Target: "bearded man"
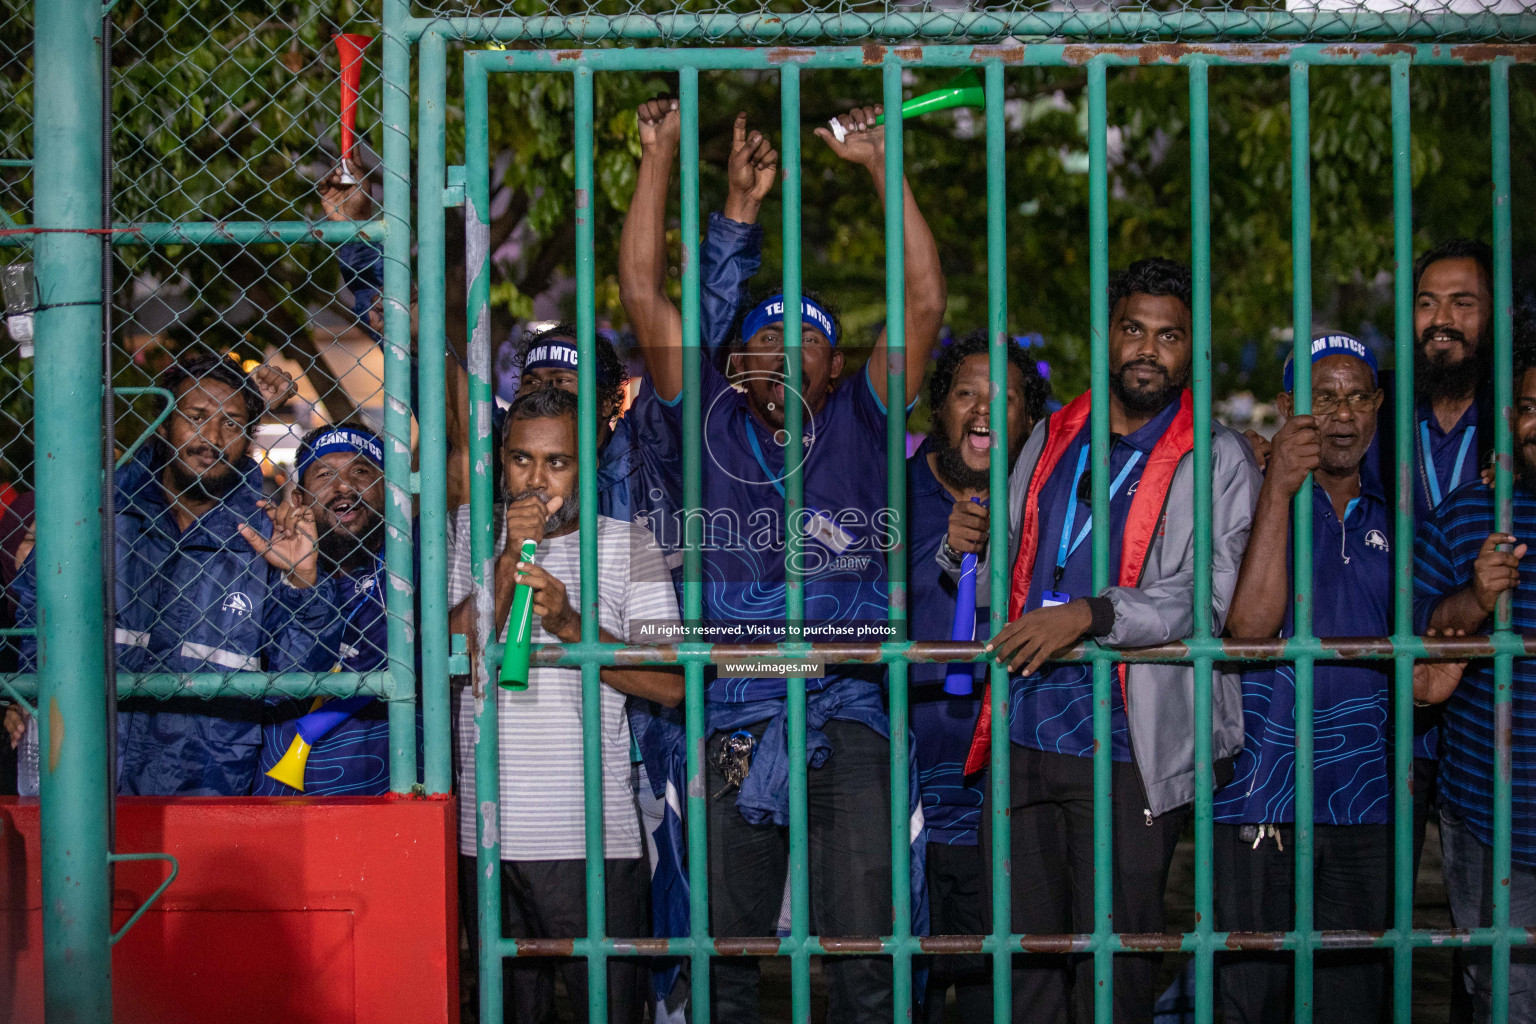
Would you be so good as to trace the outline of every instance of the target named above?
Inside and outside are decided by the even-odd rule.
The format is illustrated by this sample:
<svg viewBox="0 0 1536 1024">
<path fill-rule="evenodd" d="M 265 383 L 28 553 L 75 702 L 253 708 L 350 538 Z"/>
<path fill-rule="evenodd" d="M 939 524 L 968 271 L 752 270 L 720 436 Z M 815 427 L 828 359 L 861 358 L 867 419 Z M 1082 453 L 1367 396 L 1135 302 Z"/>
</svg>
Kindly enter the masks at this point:
<svg viewBox="0 0 1536 1024">
<path fill-rule="evenodd" d="M 1194 420 L 1189 383 L 1192 358 L 1191 277 L 1187 266 L 1154 257 L 1135 262 L 1109 282 L 1109 394 L 1084 393 L 1035 428 L 1011 472 L 1008 492 L 1009 550 L 989 557 L 1007 557 L 1011 581 L 1009 621 L 987 648 L 1010 672 L 1011 926 L 1016 932 L 1051 934 L 1092 932 L 1094 783 L 1093 680 L 1088 663 L 1049 663 L 1084 637 L 1116 649 L 1150 646 L 1187 638 L 1194 626 Z M 1194 797 L 1194 669 L 1174 664 L 1119 665 L 1111 689 L 1113 913 L 1117 931 L 1136 933 L 1164 931 L 1163 895 L 1173 852 Z M 1212 628 L 1219 636 L 1248 536 L 1260 478 L 1245 440 L 1216 424 L 1211 434 Z M 1091 1020 L 1095 993 L 1092 957 L 1029 955 L 1014 968 L 1014 1021 Z M 1151 1023 L 1159 959 L 1156 955 L 1124 954 L 1114 957 L 1113 1019 Z M 1222 776 L 1242 745 L 1241 688 L 1235 676 L 1219 674 L 1213 680 L 1212 753 Z M 1111 586 L 1093 589 L 1091 476 L 1108 472 Z M 937 555 L 938 564 L 957 575 L 965 551 L 984 552 L 985 535 L 951 520 L 950 536 Z M 1107 402 L 1111 435 L 1107 464 L 1091 468 L 1089 416 L 1093 401 Z M 985 701 L 966 762 L 967 773 L 987 767 L 992 715 Z M 979 822 L 985 879 L 990 877 L 990 814 L 984 809 Z M 986 560 L 975 568 L 979 579 L 987 578 Z"/>
<path fill-rule="evenodd" d="M 312 429 L 301 441 L 295 465 L 297 484 L 293 500 L 313 514 L 317 526 L 320 574 L 335 583 L 334 625 L 327 632 L 330 669 L 358 673 L 376 671 L 387 665 L 387 618 L 385 613 L 383 559 L 384 478 L 382 441 L 370 428 L 351 424 Z M 303 792 L 308 795 L 381 795 L 389 785 L 389 745 L 387 705 L 363 695 L 339 700 L 334 707 L 351 714 L 312 743 L 303 777 Z M 319 700 L 280 704 L 263 728 L 262 771 L 255 788 L 256 795 L 291 795 L 296 789 L 266 774 L 289 748 L 298 729 L 299 717 L 323 703 Z"/>
</svg>

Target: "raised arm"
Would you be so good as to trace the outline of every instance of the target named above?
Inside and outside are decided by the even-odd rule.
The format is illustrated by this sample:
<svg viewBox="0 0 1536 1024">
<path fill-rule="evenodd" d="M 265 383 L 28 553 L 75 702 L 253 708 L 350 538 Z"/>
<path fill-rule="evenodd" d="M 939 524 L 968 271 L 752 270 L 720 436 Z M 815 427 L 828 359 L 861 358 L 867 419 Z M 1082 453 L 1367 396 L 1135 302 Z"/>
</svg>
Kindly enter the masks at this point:
<svg viewBox="0 0 1536 1024">
<path fill-rule="evenodd" d="M 636 335 L 647 370 L 659 398 L 669 402 L 676 398 L 682 387 L 682 330 L 680 313 L 666 293 L 667 258 L 665 228 L 666 203 L 681 128 L 676 100 L 652 100 L 641 105 L 637 112 L 642 153 L 633 198 L 622 229 L 619 259 L 620 298 Z"/>
<path fill-rule="evenodd" d="M 906 389 L 903 404 L 909 404 L 918 396 L 929 357 L 942 324 L 947 301 L 947 287 L 933 235 L 914 197 L 907 179 L 902 180 L 904 214 L 905 354 Z M 873 123 L 883 110 L 881 106 L 857 108 L 839 118 L 847 133 L 843 142 L 838 142 L 829 129 L 817 127 L 816 132 L 838 157 L 864 167 L 870 174 L 883 209 L 886 193 L 884 127 Z M 882 401 L 887 401 L 886 334 L 882 331 L 869 360 L 871 384 Z"/>
<path fill-rule="evenodd" d="M 760 131 L 748 132 L 745 112 L 735 118 L 728 169 L 728 194 L 723 212 L 710 215 L 706 236 L 699 249 L 700 283 L 700 343 L 711 354 L 723 345 L 739 312 L 748 301 L 748 284 L 761 267 L 763 231 L 757 221 L 761 205 L 777 178 L 778 155 Z"/>
<path fill-rule="evenodd" d="M 1290 593 L 1290 524 L 1292 499 L 1319 462 L 1320 444 L 1314 418 L 1298 415 L 1287 420 L 1271 443 L 1267 470 L 1226 623 L 1227 634 L 1239 638 L 1275 638 L 1283 624 Z"/>
</svg>

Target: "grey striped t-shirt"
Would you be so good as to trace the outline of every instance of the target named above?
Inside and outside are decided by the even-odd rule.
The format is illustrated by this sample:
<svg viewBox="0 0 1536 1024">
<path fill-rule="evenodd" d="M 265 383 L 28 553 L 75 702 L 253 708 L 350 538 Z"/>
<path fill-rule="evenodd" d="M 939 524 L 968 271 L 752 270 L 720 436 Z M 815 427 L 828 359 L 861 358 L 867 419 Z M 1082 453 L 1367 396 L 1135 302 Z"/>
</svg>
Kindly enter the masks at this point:
<svg viewBox="0 0 1536 1024">
<path fill-rule="evenodd" d="M 544 667 L 531 670 L 529 689 L 516 693 L 496 687 L 498 702 L 501 855 L 503 860 L 568 860 L 585 858 L 582 767 L 582 702 L 580 669 Z M 632 643 L 654 642 L 638 633 L 641 622 L 675 623 L 679 617 L 676 597 L 662 553 L 651 533 L 642 526 L 598 516 L 599 623 L 603 629 Z M 630 780 L 631 742 L 623 694 L 604 684 L 601 688 L 601 734 L 605 857 L 637 858 L 643 851 L 635 799 Z M 461 854 L 475 855 L 478 813 L 474 773 L 474 697 L 467 688 L 458 690 L 457 739 Z M 580 607 L 579 530 L 544 540 L 539 546 L 535 561 L 565 585 L 571 606 Z M 453 606 L 470 593 L 469 508 L 458 508 L 449 533 L 449 605 Z M 494 551 L 499 554 L 504 545 L 502 510 L 493 513 L 496 535 Z M 535 615 L 533 642 L 557 643 Z"/>
</svg>

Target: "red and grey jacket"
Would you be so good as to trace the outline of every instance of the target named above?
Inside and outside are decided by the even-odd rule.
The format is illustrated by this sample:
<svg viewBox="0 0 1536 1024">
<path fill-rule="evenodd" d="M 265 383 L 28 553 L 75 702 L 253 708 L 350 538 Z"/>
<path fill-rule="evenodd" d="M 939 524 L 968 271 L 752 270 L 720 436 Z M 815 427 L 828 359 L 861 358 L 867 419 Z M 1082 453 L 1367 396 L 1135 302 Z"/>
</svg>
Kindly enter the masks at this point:
<svg viewBox="0 0 1536 1024">
<path fill-rule="evenodd" d="M 1133 649 L 1176 641 L 1192 633 L 1194 582 L 1193 529 L 1193 397 L 1185 390 L 1173 422 L 1150 454 L 1127 518 L 1116 582 L 1098 595 L 1095 632 L 1101 645 Z M 1118 666 L 1134 754 L 1146 787 L 1150 813 L 1159 814 L 1193 800 L 1193 669 L 1175 662 Z M 1024 613 L 1040 531 L 1039 493 L 1070 443 L 1087 424 L 1091 400 L 1085 393 L 1036 428 L 1010 475 L 1009 496 L 1010 621 Z M 1212 623 L 1219 631 L 1235 585 L 1261 480 L 1245 439 L 1217 424 L 1212 430 Z M 1213 682 L 1213 757 L 1220 759 L 1236 755 L 1242 740 L 1241 698 L 1237 676 L 1218 673 Z M 990 749 L 991 703 L 988 691 L 967 761 L 967 772 L 986 768 Z M 958 562 L 941 547 L 937 559 L 947 570 L 958 573 Z M 1127 699 L 1131 689 L 1137 690 L 1137 701 Z"/>
</svg>

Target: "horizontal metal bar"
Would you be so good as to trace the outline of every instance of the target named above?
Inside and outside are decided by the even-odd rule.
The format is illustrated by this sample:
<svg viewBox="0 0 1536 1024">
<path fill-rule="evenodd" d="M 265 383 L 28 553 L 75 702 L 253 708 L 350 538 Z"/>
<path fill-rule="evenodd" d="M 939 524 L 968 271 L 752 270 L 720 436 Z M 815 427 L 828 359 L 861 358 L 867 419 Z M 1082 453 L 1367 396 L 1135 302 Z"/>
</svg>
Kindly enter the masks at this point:
<svg viewBox="0 0 1536 1024">
<path fill-rule="evenodd" d="M 1201 9 L 1176 12 L 1011 11 L 1007 12 L 941 11 L 883 14 L 810 12 L 787 15 L 766 13 L 746 14 L 595 15 L 534 17 L 490 16 L 408 19 L 405 34 L 412 40 L 429 31 L 464 40 L 567 40 L 581 42 L 632 40 L 777 42 L 823 38 L 905 40 L 1031 36 L 1098 39 L 1119 38 L 1242 38 L 1519 39 L 1536 34 L 1536 19 L 1529 15 L 1388 14 L 1369 12 L 1292 12 Z"/>
<path fill-rule="evenodd" d="M 504 958 L 586 957 L 600 951 L 607 956 L 683 956 L 698 953 L 717 957 L 814 955 L 975 954 L 996 952 L 997 943 L 992 936 L 974 935 L 913 936 L 904 938 L 864 936 L 826 937 L 811 934 L 802 940 L 786 937 L 712 937 L 572 939 L 501 939 L 497 952 Z M 1204 943 L 1215 949 L 1261 951 L 1292 950 L 1306 942 L 1313 949 L 1389 948 L 1403 944 L 1404 938 L 1399 932 L 1314 931 L 1307 937 L 1298 932 L 1213 932 L 1203 938 L 1199 933 L 1110 933 L 1104 944 L 1113 953 L 1194 952 Z M 1008 936 L 1004 948 L 1024 954 L 1088 953 L 1097 946 L 1093 934 L 1014 934 Z M 1429 929 L 1411 931 L 1405 941 L 1414 948 L 1490 947 L 1500 938 L 1495 928 L 1471 930 Z M 1508 927 L 1508 942 L 1518 946 L 1536 944 L 1536 929 Z"/>
<path fill-rule="evenodd" d="M 29 158 L 4 158 L 0 160 L 0 168 L 11 167 L 31 167 L 33 164 L 33 160 Z"/>
<path fill-rule="evenodd" d="M 1306 639 L 1246 639 L 1216 638 L 1206 641 L 1191 640 L 1147 648 L 1120 651 L 1081 643 L 1053 661 L 1188 662 L 1200 657 L 1233 662 L 1292 660 L 1304 656 L 1319 660 L 1383 660 L 1406 654 L 1419 659 L 1468 660 L 1489 658 L 1502 653 L 1518 656 L 1536 655 L 1536 636 L 1433 638 L 1408 636 L 1371 638 L 1329 637 Z M 625 645 L 572 643 L 535 646 L 532 663 L 542 666 L 578 666 L 591 660 L 603 665 L 715 664 L 757 658 L 794 658 L 832 664 L 889 662 L 928 663 L 982 662 L 986 659 L 981 643 L 913 642 L 909 643 L 834 643 Z M 502 644 L 487 645 L 490 663 L 500 662 Z"/>
<path fill-rule="evenodd" d="M 1110 66 L 1183 65 L 1196 61 L 1213 66 L 1279 66 L 1298 62 L 1319 65 L 1389 65 L 1405 61 L 1418 65 L 1485 65 L 1501 58 L 1516 63 L 1536 63 L 1536 45 L 1362 43 L 1254 44 L 1010 44 L 993 46 L 935 45 L 890 48 L 872 44 L 859 47 L 703 48 L 677 49 L 647 48 L 568 50 L 482 50 L 465 53 L 466 68 L 493 71 L 575 71 L 578 67 L 601 71 L 658 71 L 689 67 L 705 70 L 773 69 L 792 63 L 808 69 L 879 68 L 890 51 L 901 64 L 917 67 L 979 67 L 995 59 L 1014 66 L 1081 67 L 1096 59 Z"/>
<path fill-rule="evenodd" d="M 235 697 L 252 698 L 270 696 L 290 697 L 371 695 L 394 700 L 396 687 L 391 672 L 382 671 L 362 673 L 337 672 L 331 673 L 292 672 L 288 673 L 117 673 L 119 697 L 148 697 L 162 699 L 177 697 Z M 36 696 L 36 676 L 29 672 L 0 677 L 18 692 L 28 697 Z"/>
<path fill-rule="evenodd" d="M 152 222 L 114 225 L 111 234 L 114 245 L 152 245 L 185 244 L 195 245 L 277 243 L 315 243 L 338 244 L 354 240 L 382 241 L 387 233 L 384 221 L 248 221 Z M 29 225 L 0 232 L 0 247 L 22 247 L 29 244 L 37 230 Z"/>
</svg>

